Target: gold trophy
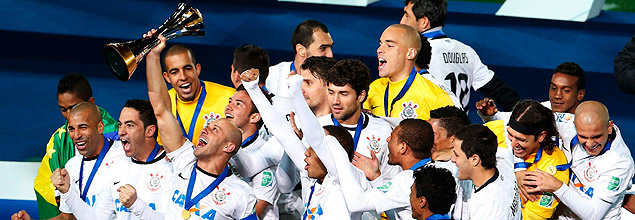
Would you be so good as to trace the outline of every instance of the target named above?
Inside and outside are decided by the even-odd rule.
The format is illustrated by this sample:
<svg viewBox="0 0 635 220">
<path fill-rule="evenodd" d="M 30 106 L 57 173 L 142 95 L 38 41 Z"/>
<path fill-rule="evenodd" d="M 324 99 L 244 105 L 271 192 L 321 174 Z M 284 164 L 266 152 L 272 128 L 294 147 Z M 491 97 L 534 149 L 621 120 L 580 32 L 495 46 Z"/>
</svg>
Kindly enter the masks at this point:
<svg viewBox="0 0 635 220">
<path fill-rule="evenodd" d="M 205 34 L 202 15 L 199 10 L 184 3 L 179 3 L 177 8 L 170 18 L 165 21 L 157 30 L 153 37 L 140 39 L 121 43 L 110 43 L 104 46 L 104 55 L 107 63 L 110 69 L 117 78 L 123 81 L 128 81 L 131 77 L 138 65 L 148 52 L 160 42 L 156 36 L 160 34 L 164 36 L 168 40 L 183 36 L 203 36 Z"/>
</svg>

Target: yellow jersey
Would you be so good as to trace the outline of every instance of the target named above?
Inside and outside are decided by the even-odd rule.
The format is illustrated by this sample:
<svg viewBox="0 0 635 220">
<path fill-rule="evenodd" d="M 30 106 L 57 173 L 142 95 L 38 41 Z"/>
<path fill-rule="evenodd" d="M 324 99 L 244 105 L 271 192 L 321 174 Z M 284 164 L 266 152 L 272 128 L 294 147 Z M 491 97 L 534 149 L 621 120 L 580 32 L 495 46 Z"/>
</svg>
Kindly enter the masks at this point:
<svg viewBox="0 0 635 220">
<path fill-rule="evenodd" d="M 537 154 L 536 153 L 529 155 L 524 161 L 533 164 L 527 168 L 527 171 L 534 171 L 538 169 L 549 173 L 561 181 L 563 181 L 565 185 L 568 185 L 569 179 L 569 171 L 568 169 L 561 171 L 556 169 L 556 166 L 568 164 L 565 153 L 555 146 L 553 151 L 550 155 L 547 151 L 543 150 L 539 162 L 533 163 Z M 547 219 L 552 217 L 556 207 L 559 203 L 559 199 L 556 198 L 553 193 L 544 192 L 537 201 L 522 201 L 522 213 L 523 219 Z"/>
<path fill-rule="evenodd" d="M 170 96 L 172 107 L 172 112 L 179 121 L 179 119 L 185 134 L 184 135 L 194 143 L 197 143 L 200 133 L 207 121 L 210 121 L 224 117 L 224 110 L 228 103 L 231 96 L 235 93 L 235 89 L 230 87 L 225 86 L 211 82 L 205 81 L 201 81 L 204 82 L 200 85 L 204 86 L 204 94 L 202 89 L 193 101 L 185 101 L 180 99 L 174 89 L 170 89 L 168 92 Z M 205 96 L 199 111 L 196 111 L 199 100 L 203 94 Z M 195 122 L 194 127 L 190 127 L 193 120 Z"/>
<path fill-rule="evenodd" d="M 404 119 L 416 118 L 426 120 L 430 119 L 430 111 L 442 107 L 454 104 L 448 93 L 434 83 L 418 74 L 416 74 L 412 84 L 401 99 L 395 101 L 391 109 L 389 106 L 397 96 L 406 83 L 407 78 L 396 82 L 392 82 L 386 77 L 378 79 L 371 83 L 369 88 L 368 97 L 364 104 L 364 108 L 370 109 L 373 114 L 378 116 L 393 117 Z M 389 115 L 384 114 L 386 110 L 384 103 L 386 94 L 388 98 Z M 388 94 L 385 93 L 388 86 Z"/>
</svg>

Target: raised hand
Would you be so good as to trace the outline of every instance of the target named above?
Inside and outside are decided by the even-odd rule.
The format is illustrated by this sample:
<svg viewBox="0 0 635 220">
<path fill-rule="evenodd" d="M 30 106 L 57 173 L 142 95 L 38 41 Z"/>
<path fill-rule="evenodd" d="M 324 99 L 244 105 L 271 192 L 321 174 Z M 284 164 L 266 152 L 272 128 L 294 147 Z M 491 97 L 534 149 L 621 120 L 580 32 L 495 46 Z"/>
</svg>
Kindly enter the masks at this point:
<svg viewBox="0 0 635 220">
<path fill-rule="evenodd" d="M 58 190 L 62 193 L 67 193 L 70 188 L 70 177 L 66 169 L 63 169 L 57 168 L 52 174 L 50 178 L 52 183 L 56 188 Z"/>
<path fill-rule="evenodd" d="M 119 196 L 119 200 L 122 204 L 124 206 L 128 208 L 129 208 L 133 205 L 137 198 L 137 196 L 136 189 L 132 186 L 128 184 L 126 184 L 122 186 L 116 191 L 120 192 Z"/>
<path fill-rule="evenodd" d="M 487 98 L 485 98 L 482 100 L 475 102 L 476 108 L 482 115 L 487 116 L 491 116 L 498 112 L 497 108 L 494 102 L 494 100 Z"/>
<path fill-rule="evenodd" d="M 241 80 L 245 82 L 248 82 L 253 81 L 258 79 L 259 74 L 259 70 L 257 69 L 252 68 L 247 70 L 242 73 L 241 74 Z"/>
<path fill-rule="evenodd" d="M 351 162 L 352 164 L 364 172 L 365 176 L 371 181 L 375 179 L 381 175 L 381 171 L 380 171 L 378 158 L 376 157 L 375 153 L 371 151 L 371 153 L 370 151 L 371 156 L 370 158 L 363 155 L 357 152 L 354 152 L 353 160 Z"/>
</svg>

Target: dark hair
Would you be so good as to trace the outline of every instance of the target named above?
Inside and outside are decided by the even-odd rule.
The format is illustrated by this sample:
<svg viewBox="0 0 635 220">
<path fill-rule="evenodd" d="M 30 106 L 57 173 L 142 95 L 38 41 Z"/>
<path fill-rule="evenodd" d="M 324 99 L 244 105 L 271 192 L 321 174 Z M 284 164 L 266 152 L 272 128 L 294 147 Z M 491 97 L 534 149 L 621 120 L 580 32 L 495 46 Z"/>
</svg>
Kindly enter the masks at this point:
<svg viewBox="0 0 635 220">
<path fill-rule="evenodd" d="M 328 28 L 322 23 L 318 21 L 314 20 L 306 20 L 298 25 L 295 29 L 292 36 L 291 40 L 292 46 L 294 53 L 297 53 L 295 46 L 298 44 L 300 44 L 305 47 L 307 47 L 314 42 L 313 35 L 314 31 L 319 30 L 325 33 L 329 33 Z"/>
<path fill-rule="evenodd" d="M 403 4 L 407 5 L 412 2 L 413 4 L 412 10 L 417 20 L 424 17 L 428 17 L 430 24 L 430 28 L 434 28 L 439 26 L 443 26 L 447 15 L 447 0 L 406 0 Z"/>
<path fill-rule="evenodd" d="M 417 56 L 415 60 L 415 65 L 420 68 L 423 69 L 428 69 L 429 67 L 430 62 L 432 54 L 432 48 L 426 37 L 420 34 L 421 38 L 421 48 L 419 52 L 418 51 Z"/>
<path fill-rule="evenodd" d="M 234 70 L 241 73 L 248 69 L 253 68 L 258 69 L 260 76 L 259 83 L 261 84 L 265 83 L 265 81 L 269 73 L 269 65 L 270 65 L 268 53 L 263 48 L 253 45 L 244 44 L 234 50 L 233 63 Z"/>
<path fill-rule="evenodd" d="M 355 152 L 354 147 L 354 141 L 350 133 L 344 128 L 339 126 L 327 125 L 328 126 L 323 126 L 323 130 L 324 128 L 331 136 L 335 137 L 346 152 L 350 162 L 353 158 L 354 152 Z"/>
<path fill-rule="evenodd" d="M 265 96 L 270 104 L 272 104 L 272 99 L 273 95 L 268 92 L 261 87 L 258 87 Z M 256 106 L 251 99 L 251 97 L 250 96 L 250 101 L 252 105 L 249 115 L 256 113 L 260 113 L 259 112 Z M 245 87 L 241 84 L 237 89 L 236 87 L 236 92 L 243 91 L 247 92 L 246 91 Z M 256 124 L 258 128 L 261 128 L 264 123 L 261 118 Z"/>
<path fill-rule="evenodd" d="M 404 142 L 413 152 L 415 158 L 420 159 L 427 158 L 431 156 L 431 150 L 434 144 L 434 134 L 431 125 L 427 121 L 419 119 L 405 119 L 400 122 L 398 127 L 400 128 L 397 133 L 398 137 L 397 137 L 400 142 Z"/>
<path fill-rule="evenodd" d="M 161 59 L 163 65 L 162 65 L 165 71 L 169 71 L 165 63 L 165 58 L 168 56 L 184 53 L 189 53 L 191 60 L 191 61 L 195 66 L 197 63 L 194 53 L 193 52 L 190 48 L 184 45 L 180 44 L 176 44 L 167 49 L 167 50 L 163 56 L 163 59 Z"/>
<path fill-rule="evenodd" d="M 568 75 L 573 76 L 578 78 L 577 83 L 577 91 L 585 89 L 586 79 L 584 71 L 578 64 L 571 62 L 565 62 L 556 67 L 554 74 L 557 73 L 562 73 Z"/>
<path fill-rule="evenodd" d="M 429 206 L 428 208 L 431 212 L 437 214 L 445 214 L 449 212 L 452 204 L 454 204 L 457 196 L 455 188 L 456 184 L 454 178 L 449 170 L 432 166 L 423 166 L 423 167 L 416 169 L 413 174 L 415 180 L 414 182 L 415 194 L 417 198 L 424 196 Z"/>
<path fill-rule="evenodd" d="M 317 78 L 325 84 L 326 84 L 328 71 L 337 63 L 336 59 L 323 56 L 311 56 L 304 61 L 300 68 L 304 70 L 309 70 L 313 76 Z"/>
<path fill-rule="evenodd" d="M 69 93 L 73 94 L 79 98 L 84 101 L 88 101 L 93 95 L 91 87 L 87 79 L 82 75 L 78 73 L 69 73 L 60 79 L 57 89 L 57 94 Z"/>
<path fill-rule="evenodd" d="M 457 107 L 453 106 L 447 106 L 439 108 L 430 111 L 430 118 L 438 119 L 440 123 L 439 125 L 447 131 L 447 136 L 450 137 L 454 135 L 459 130 L 465 126 L 469 125 L 471 123 L 469 117 L 464 111 Z"/>
<path fill-rule="evenodd" d="M 124 109 L 126 107 L 135 109 L 138 112 L 140 121 L 143 123 L 144 128 L 146 128 L 151 125 L 153 125 L 157 126 L 157 120 L 152 107 L 151 103 L 147 100 L 135 99 L 130 99 L 132 100 L 128 100 L 124 105 Z M 156 138 L 158 134 L 158 130 L 155 130 L 153 136 Z"/>
<path fill-rule="evenodd" d="M 455 134 L 455 138 L 463 141 L 460 147 L 463 152 L 465 152 L 466 157 L 468 158 L 476 154 L 480 157 L 481 162 L 481 166 L 487 169 L 494 169 L 496 165 L 496 152 L 498 147 L 497 144 L 497 137 L 490 129 L 485 126 L 476 124 L 471 124 L 466 126 Z"/>
<path fill-rule="evenodd" d="M 369 87 L 371 80 L 370 72 L 367 66 L 359 60 L 355 59 L 349 59 L 345 60 L 342 60 L 336 63 L 329 71 L 327 77 L 327 85 L 332 83 L 337 86 L 344 86 L 348 84 L 351 86 L 356 93 L 356 96 L 359 96 L 364 90 L 368 94 Z M 363 99 L 362 102 L 364 102 L 366 98 Z"/>
<path fill-rule="evenodd" d="M 514 106 L 510 119 L 516 121 L 522 125 L 536 131 L 532 134 L 526 134 L 523 132 L 517 131 L 526 135 L 534 135 L 535 141 L 538 137 L 540 132 L 546 131 L 546 138 L 539 144 L 546 150 L 551 152 L 557 143 L 551 138 L 559 136 L 556 128 L 554 116 L 552 111 L 541 104 L 533 100 L 523 100 Z"/>
</svg>

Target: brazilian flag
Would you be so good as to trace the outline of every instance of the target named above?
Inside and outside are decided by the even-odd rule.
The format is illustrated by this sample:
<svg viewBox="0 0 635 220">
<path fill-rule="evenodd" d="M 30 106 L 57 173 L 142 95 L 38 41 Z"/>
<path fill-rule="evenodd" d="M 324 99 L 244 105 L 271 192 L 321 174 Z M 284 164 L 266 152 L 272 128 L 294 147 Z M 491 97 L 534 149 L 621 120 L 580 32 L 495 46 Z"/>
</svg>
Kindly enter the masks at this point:
<svg viewBox="0 0 635 220">
<path fill-rule="evenodd" d="M 46 148 L 46 153 L 42 159 L 41 164 L 34 182 L 34 187 L 37 200 L 39 215 L 40 219 L 47 219 L 52 218 L 60 214 L 55 196 L 55 188 L 51 182 L 50 177 L 53 171 L 58 168 L 64 168 L 67 161 L 75 155 L 74 145 L 67 130 L 68 121 L 65 124 L 56 130 L 54 134 L 50 138 Z M 107 111 L 100 107 L 101 115 L 105 126 L 103 134 L 108 137 L 115 137 L 112 135 L 116 135 L 118 129 L 117 120 L 113 119 Z"/>
</svg>

